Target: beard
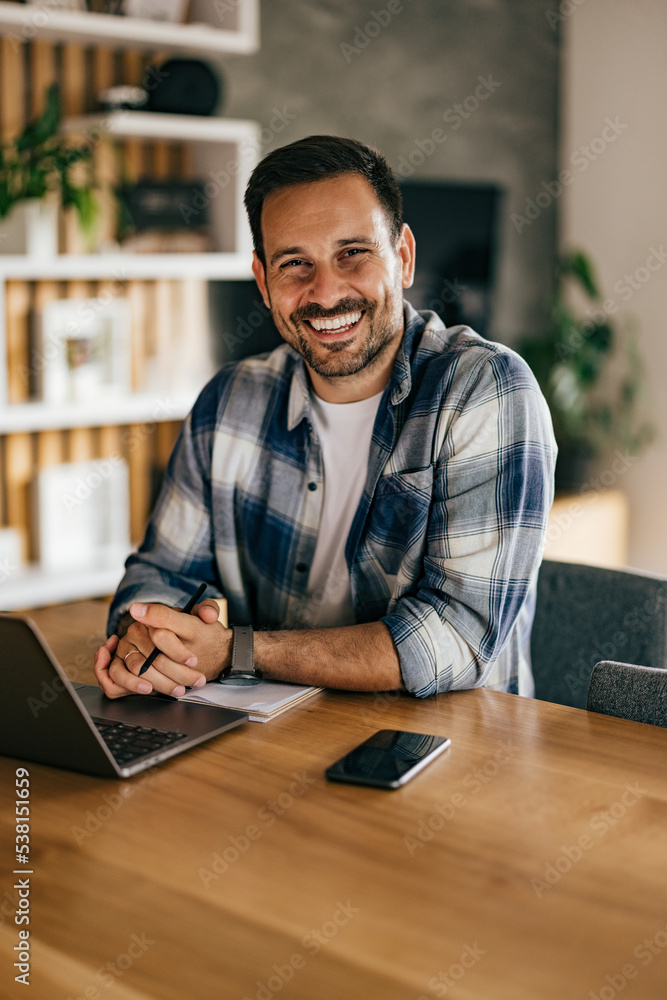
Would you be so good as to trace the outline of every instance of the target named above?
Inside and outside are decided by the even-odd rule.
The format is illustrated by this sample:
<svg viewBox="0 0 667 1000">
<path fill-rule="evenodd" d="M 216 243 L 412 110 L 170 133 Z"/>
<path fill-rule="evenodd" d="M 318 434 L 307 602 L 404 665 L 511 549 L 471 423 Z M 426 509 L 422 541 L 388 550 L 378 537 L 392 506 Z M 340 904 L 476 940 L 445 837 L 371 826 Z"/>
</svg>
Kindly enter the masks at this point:
<svg viewBox="0 0 667 1000">
<path fill-rule="evenodd" d="M 337 378 L 353 375 L 373 365 L 401 332 L 403 327 L 402 296 L 390 292 L 382 304 L 366 299 L 348 297 L 340 300 L 335 307 L 327 310 L 315 303 L 311 303 L 293 312 L 287 319 L 279 314 L 271 303 L 271 312 L 274 322 L 283 338 L 300 354 L 311 369 L 323 378 Z M 346 313 L 364 312 L 359 322 L 369 324 L 362 342 L 354 349 L 349 349 L 358 332 L 354 331 L 349 338 L 327 343 L 318 341 L 314 333 L 308 334 L 304 329 L 304 322 L 311 319 L 325 319 Z"/>
</svg>

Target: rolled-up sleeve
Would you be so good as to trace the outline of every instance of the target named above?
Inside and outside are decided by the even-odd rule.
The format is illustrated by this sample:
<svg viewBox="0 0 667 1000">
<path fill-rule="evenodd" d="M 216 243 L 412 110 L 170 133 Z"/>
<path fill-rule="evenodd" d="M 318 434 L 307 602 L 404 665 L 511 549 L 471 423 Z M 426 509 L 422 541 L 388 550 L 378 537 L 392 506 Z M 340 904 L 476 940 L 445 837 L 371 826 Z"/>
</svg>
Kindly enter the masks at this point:
<svg viewBox="0 0 667 1000">
<path fill-rule="evenodd" d="M 384 618 L 398 651 L 404 686 L 417 696 L 480 686 L 488 682 L 501 687 L 516 670 L 516 635 L 528 635 L 523 620 L 533 602 L 527 601 L 541 561 L 549 509 L 552 503 L 556 447 L 548 408 L 529 368 L 519 356 L 506 349 L 476 352 L 483 356 L 470 366 L 460 391 L 445 395 L 439 416 L 432 502 L 429 514 L 422 575 L 415 587 L 399 599 Z"/>
</svg>

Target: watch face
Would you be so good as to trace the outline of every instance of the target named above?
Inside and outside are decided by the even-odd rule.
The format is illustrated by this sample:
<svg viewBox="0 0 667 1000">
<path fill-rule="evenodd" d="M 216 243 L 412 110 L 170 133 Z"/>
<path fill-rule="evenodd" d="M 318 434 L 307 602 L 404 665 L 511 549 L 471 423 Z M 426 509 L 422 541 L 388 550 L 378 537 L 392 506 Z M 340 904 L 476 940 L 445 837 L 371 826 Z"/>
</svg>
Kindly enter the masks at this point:
<svg viewBox="0 0 667 1000">
<path fill-rule="evenodd" d="M 228 676 L 219 679 L 219 683 L 231 686 L 251 686 L 260 683 L 261 679 L 255 675 L 245 674 L 236 674 Z"/>
</svg>

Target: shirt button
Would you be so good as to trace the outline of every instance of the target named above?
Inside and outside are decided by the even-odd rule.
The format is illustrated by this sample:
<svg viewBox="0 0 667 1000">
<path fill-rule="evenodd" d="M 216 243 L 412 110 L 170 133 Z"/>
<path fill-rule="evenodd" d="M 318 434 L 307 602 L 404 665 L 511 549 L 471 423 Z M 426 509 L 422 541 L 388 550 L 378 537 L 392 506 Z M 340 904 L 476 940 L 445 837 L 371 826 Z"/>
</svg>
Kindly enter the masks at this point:
<svg viewBox="0 0 667 1000">
<path fill-rule="evenodd" d="M 302 573 L 306 572 L 308 568 L 307 564 L 301 562 L 296 565 L 296 568 L 297 572 Z"/>
<path fill-rule="evenodd" d="M 311 481 L 308 485 L 308 489 L 311 491 L 315 491 L 317 488 L 317 483 Z"/>
</svg>

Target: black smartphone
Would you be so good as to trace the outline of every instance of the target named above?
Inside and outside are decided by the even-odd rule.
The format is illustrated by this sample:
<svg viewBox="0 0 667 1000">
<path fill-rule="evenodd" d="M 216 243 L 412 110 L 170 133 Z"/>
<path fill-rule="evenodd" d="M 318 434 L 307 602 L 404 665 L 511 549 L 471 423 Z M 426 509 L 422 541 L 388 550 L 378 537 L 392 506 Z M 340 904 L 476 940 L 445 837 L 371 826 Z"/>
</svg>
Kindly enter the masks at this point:
<svg viewBox="0 0 667 1000">
<path fill-rule="evenodd" d="M 365 785 L 387 789 L 394 789 L 403 785 L 452 744 L 446 737 L 394 730 L 381 730 L 356 747 L 326 770 L 325 775 L 331 781 Z"/>
</svg>

